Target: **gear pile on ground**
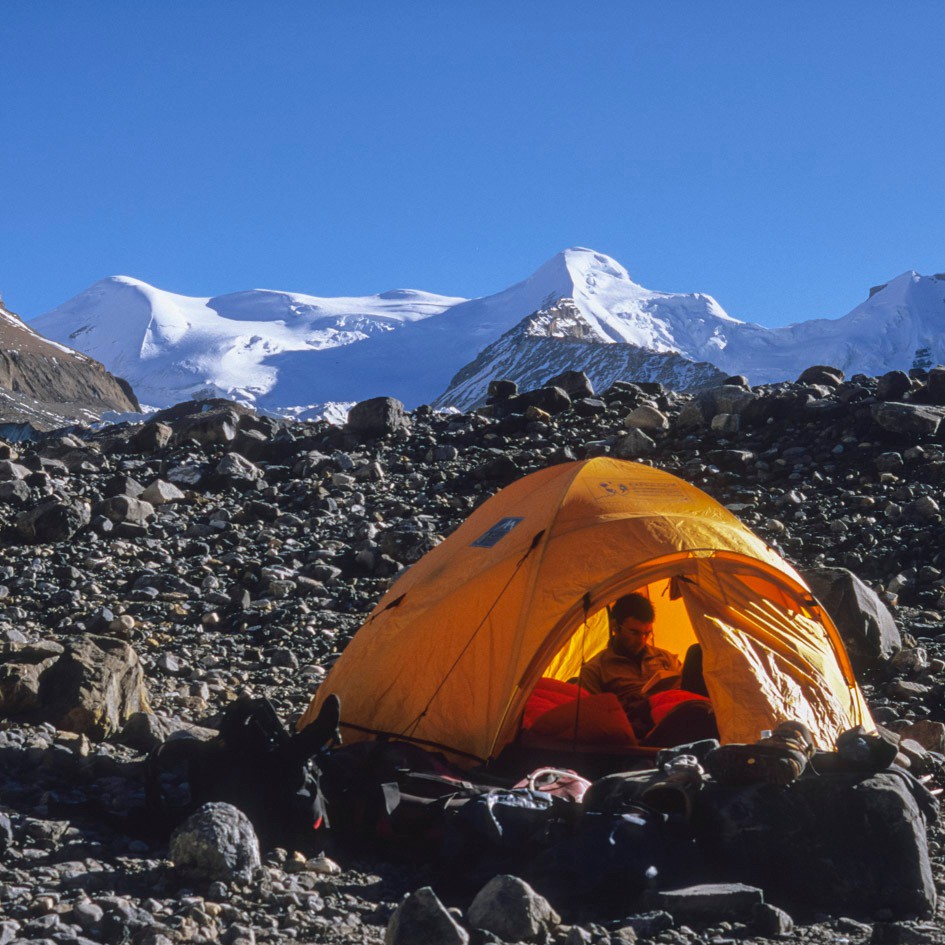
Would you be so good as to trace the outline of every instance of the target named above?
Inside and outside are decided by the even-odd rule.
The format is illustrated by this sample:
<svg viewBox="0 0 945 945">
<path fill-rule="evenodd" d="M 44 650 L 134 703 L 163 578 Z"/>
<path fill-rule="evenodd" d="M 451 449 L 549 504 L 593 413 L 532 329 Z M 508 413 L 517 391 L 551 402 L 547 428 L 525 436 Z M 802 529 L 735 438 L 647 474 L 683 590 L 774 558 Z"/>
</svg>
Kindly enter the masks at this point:
<svg viewBox="0 0 945 945">
<path fill-rule="evenodd" d="M 554 463 L 605 453 L 651 463 L 688 480 L 719 500 L 806 574 L 832 611 L 863 589 L 832 569 L 850 569 L 889 604 L 899 630 L 880 611 L 862 621 L 850 650 L 876 720 L 897 733 L 915 774 L 941 779 L 938 757 L 945 749 L 945 528 L 940 507 L 945 469 L 945 369 L 869 378 L 818 366 L 794 382 L 751 389 L 742 377 L 696 395 L 667 392 L 655 385 L 620 383 L 597 395 L 581 374 L 564 374 L 540 390 L 519 393 L 510 384 L 494 383 L 490 407 L 468 415 L 404 410 L 386 397 L 356 406 L 346 427 L 272 420 L 223 401 L 181 404 L 141 424 L 80 431 L 0 449 L 0 944 L 23 939 L 62 942 L 334 942 L 409 941 L 720 942 L 789 933 L 790 918 L 742 888 L 715 889 L 684 902 L 655 899 L 652 913 L 608 925 L 587 917 L 569 928 L 520 881 L 505 877 L 461 912 L 440 904 L 422 867 L 347 860 L 341 873 L 325 858 L 254 848 L 252 834 L 226 804 L 175 842 L 179 860 L 204 865 L 201 874 L 170 864 L 167 848 L 130 837 L 124 817 L 142 800 L 142 754 L 182 729 L 204 733 L 239 695 L 267 696 L 287 721 L 303 711 L 328 666 L 399 571 L 420 558 L 489 495 L 521 475 Z M 806 941 L 939 942 L 934 922 L 904 922 L 882 915 L 827 916 L 794 932 Z M 945 887 L 945 839 L 937 826 L 930 833 L 931 864 L 940 894 Z"/>
</svg>

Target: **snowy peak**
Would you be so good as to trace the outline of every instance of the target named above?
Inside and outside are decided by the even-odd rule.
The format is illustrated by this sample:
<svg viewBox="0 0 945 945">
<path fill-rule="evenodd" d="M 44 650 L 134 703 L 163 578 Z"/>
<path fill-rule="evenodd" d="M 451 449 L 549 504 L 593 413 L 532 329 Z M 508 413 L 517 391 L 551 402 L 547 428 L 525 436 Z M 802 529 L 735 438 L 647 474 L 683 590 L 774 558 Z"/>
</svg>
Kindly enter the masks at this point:
<svg viewBox="0 0 945 945">
<path fill-rule="evenodd" d="M 709 294 L 653 291 L 634 282 L 625 268 L 611 257 L 584 247 L 573 247 L 556 254 L 525 279 L 491 295 L 469 300 L 398 287 L 372 295 L 329 298 L 260 288 L 200 299 L 174 294 L 127 276 L 106 278 L 30 324 L 48 337 L 79 349 L 130 381 L 145 404 L 164 407 L 194 396 L 225 396 L 271 411 L 293 411 L 331 401 L 348 402 L 383 395 L 397 396 L 409 407 L 433 401 L 468 367 L 471 371 L 464 397 L 483 379 L 514 367 L 532 377 L 556 374 L 540 361 L 546 357 L 560 369 L 595 364 L 600 379 L 664 380 L 678 386 L 704 382 L 706 363 L 727 374 L 745 374 L 755 384 L 796 378 L 812 361 L 832 364 L 849 373 L 877 373 L 945 361 L 945 278 L 908 272 L 873 290 L 869 298 L 840 319 L 813 319 L 773 330 L 731 318 Z"/>
<path fill-rule="evenodd" d="M 542 310 L 532 313 L 486 348 L 456 374 L 445 391 L 433 404 L 440 407 L 455 406 L 466 410 L 485 403 L 490 381 L 499 378 L 515 381 L 523 391 L 543 386 L 553 377 L 576 368 L 587 373 L 595 390 L 602 391 L 618 380 L 637 380 L 656 381 L 677 390 L 722 383 L 725 375 L 711 364 L 693 361 L 674 352 L 657 352 L 625 342 L 600 343 L 597 324 L 586 316 L 574 299 L 564 298 Z"/>
</svg>

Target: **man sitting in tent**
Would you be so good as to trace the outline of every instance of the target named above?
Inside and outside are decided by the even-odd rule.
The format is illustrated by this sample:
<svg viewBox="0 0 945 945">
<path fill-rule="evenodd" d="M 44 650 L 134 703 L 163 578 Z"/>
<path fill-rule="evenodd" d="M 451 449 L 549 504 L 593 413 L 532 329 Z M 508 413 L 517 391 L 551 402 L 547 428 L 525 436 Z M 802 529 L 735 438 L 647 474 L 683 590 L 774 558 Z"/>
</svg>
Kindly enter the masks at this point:
<svg viewBox="0 0 945 945">
<path fill-rule="evenodd" d="M 683 666 L 675 654 L 653 645 L 655 612 L 652 603 L 644 596 L 633 592 L 620 598 L 610 607 L 610 637 L 608 646 L 585 664 L 580 675 L 580 684 L 591 693 L 611 692 L 616 695 L 632 722 L 647 694 L 657 690 L 678 687 Z"/>
</svg>

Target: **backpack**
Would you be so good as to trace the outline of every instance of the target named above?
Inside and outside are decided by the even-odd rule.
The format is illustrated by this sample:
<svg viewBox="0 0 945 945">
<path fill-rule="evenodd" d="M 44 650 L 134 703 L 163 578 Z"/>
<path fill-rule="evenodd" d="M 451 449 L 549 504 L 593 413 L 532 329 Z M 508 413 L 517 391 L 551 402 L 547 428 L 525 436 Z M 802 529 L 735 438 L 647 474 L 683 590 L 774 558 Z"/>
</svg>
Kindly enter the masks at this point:
<svg viewBox="0 0 945 945">
<path fill-rule="evenodd" d="M 327 699 L 317 719 L 300 732 L 289 734 L 268 699 L 241 697 L 228 708 L 221 719 L 218 735 L 208 741 L 186 738 L 168 740 L 150 753 L 145 763 L 145 808 L 163 830 L 167 832 L 204 804 L 214 800 L 234 805 L 250 819 L 263 845 L 302 849 L 315 844 L 317 832 L 328 828 L 327 808 L 321 788 L 317 757 L 330 742 L 339 742 L 340 703 L 335 695 Z"/>
</svg>

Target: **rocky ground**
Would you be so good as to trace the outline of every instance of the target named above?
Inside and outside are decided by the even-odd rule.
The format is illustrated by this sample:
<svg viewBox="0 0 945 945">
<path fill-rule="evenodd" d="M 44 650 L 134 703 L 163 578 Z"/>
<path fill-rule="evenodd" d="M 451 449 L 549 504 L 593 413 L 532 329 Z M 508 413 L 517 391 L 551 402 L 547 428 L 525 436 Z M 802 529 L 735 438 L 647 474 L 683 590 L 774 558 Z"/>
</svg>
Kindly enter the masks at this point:
<svg viewBox="0 0 945 945">
<path fill-rule="evenodd" d="M 945 722 L 945 532 L 940 505 L 945 466 L 945 370 L 911 378 L 898 373 L 875 379 L 816 368 L 794 383 L 750 390 L 740 379 L 699 395 L 672 394 L 648 385 L 618 384 L 597 397 L 575 375 L 559 378 L 559 386 L 509 398 L 478 414 L 442 415 L 423 408 L 405 416 L 392 404 L 368 405 L 344 428 L 272 421 L 225 403 L 179 405 L 142 425 L 48 438 L 28 446 L 0 447 L 0 889 L 0 945 L 19 940 L 69 942 L 380 942 L 398 900 L 431 880 L 424 867 L 339 855 L 343 871 L 276 849 L 264 853 L 265 868 L 248 884 L 189 886 L 167 860 L 167 847 L 130 833 L 124 815 L 142 800 L 141 753 L 176 728 L 211 725 L 241 692 L 268 696 L 288 722 L 300 715 L 330 663 L 398 572 L 431 548 L 485 498 L 520 475 L 553 463 L 604 453 L 651 462 L 704 488 L 799 567 L 848 567 L 886 598 L 902 631 L 903 650 L 863 675 L 864 688 L 877 719 L 926 743 L 913 757 L 918 771 L 938 782 L 945 729 L 924 723 Z M 697 928 L 595 923 L 593 915 L 553 934 L 569 944 L 650 938 L 667 943 L 758 940 L 759 928 L 722 916 Z M 898 922 L 867 907 L 860 916 L 820 916 L 787 934 L 809 942 L 940 942 L 942 921 Z M 945 839 L 937 826 L 929 833 L 936 884 L 945 891 Z M 107 666 L 109 687 L 77 682 L 76 665 Z"/>
</svg>

